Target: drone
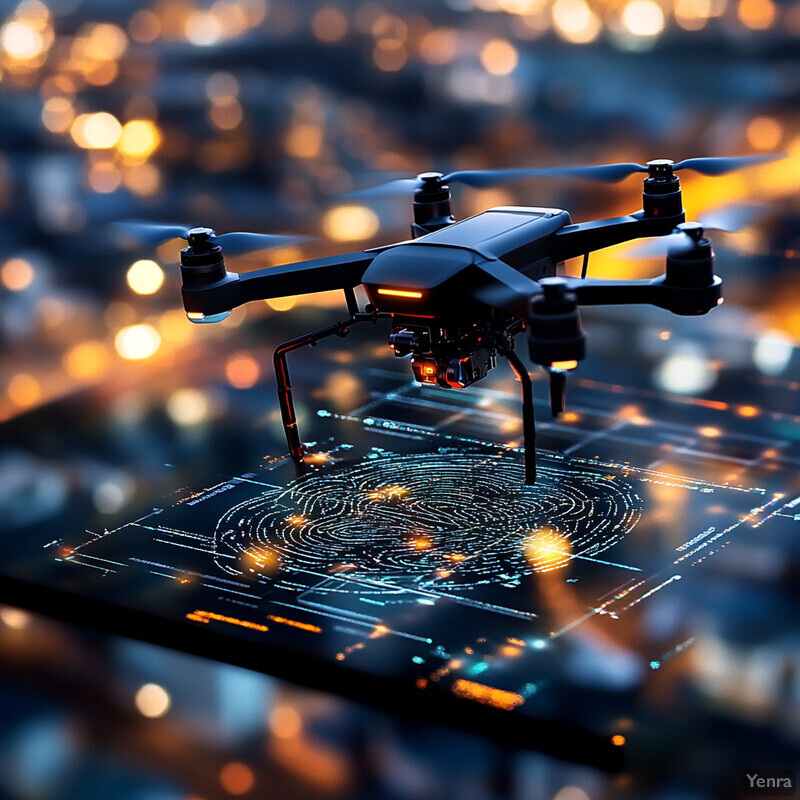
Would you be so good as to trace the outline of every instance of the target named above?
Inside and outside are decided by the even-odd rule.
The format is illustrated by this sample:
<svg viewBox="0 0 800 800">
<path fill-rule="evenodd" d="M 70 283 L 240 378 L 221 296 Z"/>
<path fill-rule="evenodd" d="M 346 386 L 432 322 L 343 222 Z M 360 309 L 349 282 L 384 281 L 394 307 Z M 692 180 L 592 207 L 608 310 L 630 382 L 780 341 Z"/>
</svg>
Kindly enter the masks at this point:
<svg viewBox="0 0 800 800">
<path fill-rule="evenodd" d="M 250 301 L 342 289 L 349 318 L 279 344 L 273 355 L 281 416 L 291 458 L 301 464 L 305 457 L 294 407 L 286 354 L 332 336 L 345 337 L 355 324 L 391 320 L 388 342 L 396 357 L 408 357 L 415 380 L 424 385 L 463 390 L 484 378 L 502 356 L 507 359 L 521 386 L 525 485 L 536 484 L 534 403 L 531 375 L 514 348 L 516 336 L 525 333 L 530 360 L 548 372 L 551 410 L 555 417 L 564 409 L 566 376 L 586 355 L 586 337 L 580 321 L 580 306 L 647 304 L 684 316 L 703 315 L 722 303 L 722 279 L 714 274 L 715 253 L 705 228 L 726 226 L 686 222 L 678 171 L 685 169 L 708 175 L 719 175 L 779 156 L 751 156 L 736 158 L 694 158 L 675 163 L 669 159 L 585 167 L 425 173 L 366 191 L 369 195 L 413 191 L 412 239 L 357 252 L 307 260 L 239 274 L 227 270 L 223 254 L 287 243 L 287 238 L 235 232 L 218 236 L 207 227 L 149 226 L 161 241 L 182 235 L 189 245 L 180 252 L 183 306 L 193 323 L 220 322 L 234 308 Z M 625 216 L 574 223 L 565 209 L 532 207 L 495 207 L 458 222 L 452 213 L 450 183 L 483 188 L 505 181 L 538 176 L 579 178 L 613 183 L 635 173 L 645 173 L 641 210 Z M 606 280 L 587 277 L 589 253 L 623 242 L 646 237 L 667 237 L 665 273 L 645 280 Z M 581 277 L 560 277 L 557 270 L 566 260 L 583 256 Z M 363 285 L 369 303 L 361 310 L 354 289 Z"/>
</svg>

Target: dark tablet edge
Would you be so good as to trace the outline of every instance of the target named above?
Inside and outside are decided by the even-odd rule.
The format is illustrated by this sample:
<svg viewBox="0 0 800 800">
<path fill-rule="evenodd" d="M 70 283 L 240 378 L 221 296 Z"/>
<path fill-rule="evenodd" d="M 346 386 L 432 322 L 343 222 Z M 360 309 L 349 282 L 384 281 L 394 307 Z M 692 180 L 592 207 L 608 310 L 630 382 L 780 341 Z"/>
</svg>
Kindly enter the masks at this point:
<svg viewBox="0 0 800 800">
<path fill-rule="evenodd" d="M 610 738 L 563 723 L 526 717 L 455 697 L 443 692 L 421 690 L 406 681 L 356 671 L 338 664 L 263 644 L 257 644 L 202 627 L 195 629 L 186 623 L 127 607 L 6 576 L 0 576 L 0 602 L 24 608 L 67 623 L 153 644 L 262 673 L 294 684 L 343 696 L 360 704 L 382 709 L 412 720 L 416 718 L 480 736 L 515 749 L 534 750 L 566 761 L 578 763 L 615 773 L 625 769 L 625 747 L 615 746 Z"/>
</svg>

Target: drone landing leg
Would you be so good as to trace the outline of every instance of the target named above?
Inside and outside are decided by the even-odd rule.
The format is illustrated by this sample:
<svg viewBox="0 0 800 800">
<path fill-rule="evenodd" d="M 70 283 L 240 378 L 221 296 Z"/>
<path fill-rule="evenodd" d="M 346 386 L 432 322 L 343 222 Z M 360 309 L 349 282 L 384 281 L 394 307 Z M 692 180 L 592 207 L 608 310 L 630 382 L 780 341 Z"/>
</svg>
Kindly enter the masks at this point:
<svg viewBox="0 0 800 800">
<path fill-rule="evenodd" d="M 274 364 L 281 417 L 291 457 L 298 463 L 303 460 L 304 454 L 297 426 L 297 421 L 293 403 L 292 390 L 286 357 L 289 352 L 302 347 L 316 345 L 319 341 L 332 335 L 343 337 L 347 335 L 352 325 L 361 322 L 375 322 L 384 316 L 378 312 L 366 313 L 356 312 L 346 321 L 333 324 L 282 343 L 274 350 Z"/>
<path fill-rule="evenodd" d="M 508 360 L 510 365 L 519 379 L 522 393 L 523 434 L 524 450 L 525 485 L 534 486 L 536 482 L 535 420 L 534 413 L 532 384 L 530 376 L 524 364 L 513 349 L 507 349 L 503 353 Z"/>
</svg>

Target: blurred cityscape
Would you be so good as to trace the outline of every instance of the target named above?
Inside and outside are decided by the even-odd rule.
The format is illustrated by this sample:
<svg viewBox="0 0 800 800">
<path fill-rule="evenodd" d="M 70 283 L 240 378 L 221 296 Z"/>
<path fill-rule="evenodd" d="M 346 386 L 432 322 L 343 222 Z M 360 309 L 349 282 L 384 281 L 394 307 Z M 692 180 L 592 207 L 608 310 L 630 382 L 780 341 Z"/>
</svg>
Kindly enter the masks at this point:
<svg viewBox="0 0 800 800">
<path fill-rule="evenodd" d="M 136 445 L 137 427 L 157 406 L 175 442 L 228 470 L 233 440 L 253 457 L 281 447 L 268 347 L 342 315 L 340 293 L 281 298 L 241 308 L 217 326 L 191 326 L 181 310 L 177 262 L 182 239 L 151 250 L 132 248 L 115 233 L 113 222 L 134 219 L 309 237 L 308 242 L 226 260 L 237 272 L 406 239 L 411 207 L 406 199 L 365 203 L 347 193 L 427 170 L 586 164 L 780 152 L 787 158 L 723 177 L 682 177 L 689 218 L 730 203 L 753 203 L 752 224 L 715 242 L 731 309 L 714 342 L 685 340 L 677 361 L 653 349 L 642 384 L 678 394 L 705 393 L 730 358 L 769 380 L 785 380 L 797 401 L 800 287 L 800 3 L 769 0 L 227 0 L 45 0 L 0 1 L 0 421 L 14 431 L 50 403 L 95 389 L 111 399 L 127 461 L 86 450 L 69 477 L 100 515 L 117 515 L 165 481 L 164 459 L 143 452 L 165 429 Z M 305 692 L 250 672 L 51 622 L 13 607 L 0 608 L 0 798 L 194 800 L 232 797 L 489 798 L 592 800 L 615 797 L 707 798 L 731 795 L 665 778 L 663 790 L 640 793 L 625 780 L 532 754 L 512 754 L 468 736 L 421 726 L 409 738 L 408 723 L 325 695 Z M 489 190 L 459 189 L 454 204 L 458 218 L 501 204 L 566 207 L 575 221 L 627 213 L 640 208 L 640 177 L 610 186 L 539 178 Z M 33 514 L 59 496 L 44 440 L 37 461 L 7 439 L 0 442 L 0 512 L 7 521 Z M 357 350 L 328 353 L 335 369 L 298 404 L 301 420 L 316 401 L 347 412 L 369 391 L 354 366 L 362 359 L 393 359 L 382 336 L 357 338 Z M 698 688 L 748 724 L 780 713 L 764 696 L 756 658 L 747 669 L 697 676 Z M 662 271 L 659 259 L 637 258 L 632 244 L 593 255 L 590 274 L 615 278 L 652 276 Z M 800 711 L 779 723 L 795 749 L 800 738 Z M 233 418 L 237 433 L 220 452 L 213 430 Z M 748 336 L 747 355 L 724 348 L 736 336 Z M 243 443 L 252 424 L 259 441 Z M 796 641 L 787 647 L 799 669 Z"/>
</svg>

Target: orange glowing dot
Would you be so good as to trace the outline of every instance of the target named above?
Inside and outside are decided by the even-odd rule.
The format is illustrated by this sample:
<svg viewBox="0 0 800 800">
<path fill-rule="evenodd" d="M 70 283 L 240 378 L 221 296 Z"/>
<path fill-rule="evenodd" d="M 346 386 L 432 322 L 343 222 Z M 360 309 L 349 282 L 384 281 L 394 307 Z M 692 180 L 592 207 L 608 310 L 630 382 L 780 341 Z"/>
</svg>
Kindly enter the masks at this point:
<svg viewBox="0 0 800 800">
<path fill-rule="evenodd" d="M 757 149 L 770 151 L 776 149 L 780 144 L 783 137 L 783 130 L 779 122 L 773 118 L 764 116 L 760 116 L 753 119 L 748 125 L 746 131 L 746 137 L 751 146 Z"/>
<path fill-rule="evenodd" d="M 660 339 L 665 341 L 670 339 L 671 335 L 671 332 L 666 330 L 660 332 L 659 337 Z"/>
<path fill-rule="evenodd" d="M 248 389 L 256 384 L 260 376 L 260 367 L 256 359 L 247 353 L 238 353 L 231 356 L 228 360 L 225 367 L 225 372 L 227 380 L 234 388 L 241 389 Z"/>
<path fill-rule="evenodd" d="M 511 43 L 503 39 L 493 39 L 482 48 L 480 56 L 481 62 L 484 67 L 491 75 L 500 76 L 508 75 L 516 69 L 519 57 L 518 52 Z"/>
<path fill-rule="evenodd" d="M 431 546 L 431 542 L 425 539 L 416 539 L 411 542 L 414 549 L 421 550 L 429 549 Z"/>
<path fill-rule="evenodd" d="M 126 166 L 123 170 L 123 183 L 132 193 L 138 196 L 150 196 L 156 194 L 159 190 L 161 186 L 161 174 L 158 168 L 152 163 L 142 163 Z M 163 258 L 159 253 L 159 257 L 163 260 L 172 260 L 169 258 Z"/>
<path fill-rule="evenodd" d="M 626 741 L 626 737 L 621 734 L 617 734 L 611 737 L 611 741 L 614 746 L 621 746 L 625 745 Z"/>
<path fill-rule="evenodd" d="M 428 680 L 424 678 L 418 677 L 415 682 L 416 688 L 421 689 L 425 689 L 428 684 Z"/>
<path fill-rule="evenodd" d="M 720 436 L 722 432 L 719 428 L 711 426 L 703 426 L 698 429 L 698 433 L 703 436 L 707 438 L 715 438 Z"/>
<path fill-rule="evenodd" d="M 151 120 L 137 119 L 124 123 L 117 147 L 122 155 L 132 160 L 146 159 L 158 148 L 161 142 L 161 136 L 159 130 Z"/>
<path fill-rule="evenodd" d="M 511 658 L 519 656 L 522 652 L 520 648 L 509 645 L 505 645 L 500 648 L 500 652 L 504 657 Z"/>
<path fill-rule="evenodd" d="M 285 520 L 293 525 L 298 526 L 304 524 L 307 520 L 307 518 L 301 515 L 295 515 L 290 517 Z"/>
<path fill-rule="evenodd" d="M 449 559 L 455 562 L 461 562 L 465 560 L 466 556 L 460 553 L 450 554 Z"/>
<path fill-rule="evenodd" d="M 564 361 L 556 361 L 551 363 L 551 369 L 561 371 L 566 371 L 574 369 L 577 367 L 578 363 L 576 360 L 568 360 Z"/>
<path fill-rule="evenodd" d="M 111 114 L 107 112 L 98 112 L 91 114 L 82 114 L 76 118 L 70 127 L 70 134 L 77 145 L 84 149 L 108 149 L 114 147 L 119 140 L 122 133 L 122 127 L 118 120 Z"/>
<path fill-rule="evenodd" d="M 335 658 L 339 661 L 343 661 L 344 660 L 346 656 L 343 652 L 340 652 L 336 654 Z"/>
<path fill-rule="evenodd" d="M 458 46 L 458 35 L 454 29 L 435 29 L 425 34 L 420 41 L 419 46 L 420 55 L 426 62 L 436 65 L 443 65 L 451 62 L 456 57 Z"/>
<path fill-rule="evenodd" d="M 427 366 L 423 366 L 423 374 L 429 375 L 433 375 L 436 373 L 436 369 L 434 366 L 426 365 Z"/>
<path fill-rule="evenodd" d="M 12 258 L 5 262 L 0 270 L 0 281 L 9 291 L 21 291 L 29 287 L 34 279 L 34 271 L 32 266 L 26 261 L 20 258 Z"/>
<path fill-rule="evenodd" d="M 770 28 L 774 23 L 777 11 L 775 4 L 770 0 L 741 0 L 737 10 L 739 19 L 744 26 L 756 30 L 764 30 Z"/>
<path fill-rule="evenodd" d="M 90 188 L 94 191 L 101 194 L 108 194 L 115 191 L 122 184 L 122 175 L 118 167 L 114 163 L 101 161 L 92 164 L 87 175 L 87 182 Z"/>
<path fill-rule="evenodd" d="M 395 72 L 400 70 L 405 66 L 407 59 L 407 52 L 402 42 L 391 38 L 382 38 L 377 41 L 373 50 L 373 60 L 376 66 L 383 71 L 390 72 Z"/>
<path fill-rule="evenodd" d="M 9 398 L 14 405 L 20 408 L 36 405 L 42 398 L 42 389 L 39 383 L 33 376 L 26 373 L 19 373 L 10 380 L 7 387 L 7 393 Z"/>
<path fill-rule="evenodd" d="M 738 414 L 743 417 L 753 417 L 759 415 L 759 409 L 753 406 L 743 405 L 745 406 L 740 406 L 737 410 Z"/>
<path fill-rule="evenodd" d="M 270 730 L 275 737 L 284 739 L 293 738 L 299 735 L 302 729 L 302 718 L 296 709 L 290 705 L 286 704 L 280 704 L 275 706 L 269 715 L 268 719 L 268 723 Z"/>
<path fill-rule="evenodd" d="M 107 346 L 99 341 L 91 340 L 76 344 L 69 348 L 62 358 L 63 367 L 70 376 L 78 380 L 90 380 L 103 374 L 110 365 L 110 355 Z"/>
<path fill-rule="evenodd" d="M 228 97 L 213 102 L 209 110 L 208 115 L 210 120 L 214 126 L 221 130 L 233 130 L 242 122 L 243 116 L 243 108 L 236 98 Z"/>
<path fill-rule="evenodd" d="M 42 119 L 43 123 L 48 130 L 54 133 L 63 133 L 68 130 L 74 118 L 75 114 L 71 101 L 64 97 L 56 96 L 48 99 L 43 106 L 42 115 Z"/>
<path fill-rule="evenodd" d="M 219 775 L 220 783 L 225 791 L 234 795 L 243 795 L 250 791 L 253 787 L 255 782 L 255 778 L 251 769 L 246 765 L 240 762 L 230 762 L 224 766 Z"/>
<path fill-rule="evenodd" d="M 312 18 L 311 27 L 314 36 L 322 42 L 331 43 L 339 41 L 347 34 L 348 26 L 347 18 L 343 12 L 336 8 L 329 6 L 318 9 Z"/>
<path fill-rule="evenodd" d="M 322 226 L 325 234 L 332 240 L 346 242 L 367 239 L 377 234 L 380 224 L 379 217 L 373 210 L 365 206 L 355 205 L 343 205 L 329 209 L 325 214 L 322 221 Z"/>
<path fill-rule="evenodd" d="M 567 411 L 562 414 L 560 418 L 562 422 L 575 422 L 580 419 L 580 415 L 573 411 Z"/>
<path fill-rule="evenodd" d="M 531 533 L 523 542 L 523 549 L 528 561 L 536 571 L 547 571 L 563 567 L 570 562 L 571 549 L 570 540 L 555 530 L 548 528 L 542 528 Z"/>
<path fill-rule="evenodd" d="M 448 577 L 452 574 L 450 570 L 441 569 L 437 571 L 438 576 L 444 578 Z"/>
<path fill-rule="evenodd" d="M 142 43 L 149 43 L 154 41 L 158 36 L 161 30 L 161 23 L 159 17 L 151 11 L 147 10 L 139 10 L 131 17 L 129 25 L 131 36 L 135 41 Z"/>
<path fill-rule="evenodd" d="M 381 624 L 377 624 L 370 635 L 370 639 L 379 638 L 388 634 L 390 629 L 386 626 Z"/>
<path fill-rule="evenodd" d="M 320 153 L 323 143 L 323 131 L 320 126 L 310 123 L 302 123 L 293 127 L 288 133 L 285 140 L 285 148 L 288 154 L 297 158 L 309 159 L 316 158 Z"/>
<path fill-rule="evenodd" d="M 324 453 L 316 453 L 306 456 L 303 460 L 307 463 L 326 463 L 329 459 L 328 455 Z"/>
</svg>

